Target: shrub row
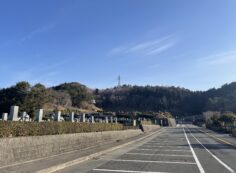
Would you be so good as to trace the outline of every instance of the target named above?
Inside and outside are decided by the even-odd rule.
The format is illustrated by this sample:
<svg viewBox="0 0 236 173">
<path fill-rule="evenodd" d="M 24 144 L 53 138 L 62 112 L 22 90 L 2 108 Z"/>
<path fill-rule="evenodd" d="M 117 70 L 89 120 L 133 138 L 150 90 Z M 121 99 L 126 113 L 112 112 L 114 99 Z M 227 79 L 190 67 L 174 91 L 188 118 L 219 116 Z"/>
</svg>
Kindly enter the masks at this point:
<svg viewBox="0 0 236 173">
<path fill-rule="evenodd" d="M 82 123 L 62 122 L 43 122 L 39 123 L 33 122 L 21 122 L 5 121 L 1 121 L 0 124 L 0 137 L 8 137 L 29 136 L 36 136 L 49 135 L 66 134 L 75 133 L 92 132 L 111 131 L 120 130 L 124 130 L 128 128 L 133 128 L 131 127 L 126 127 L 120 124 L 115 124 L 97 123 L 91 124 L 93 123 Z"/>
</svg>

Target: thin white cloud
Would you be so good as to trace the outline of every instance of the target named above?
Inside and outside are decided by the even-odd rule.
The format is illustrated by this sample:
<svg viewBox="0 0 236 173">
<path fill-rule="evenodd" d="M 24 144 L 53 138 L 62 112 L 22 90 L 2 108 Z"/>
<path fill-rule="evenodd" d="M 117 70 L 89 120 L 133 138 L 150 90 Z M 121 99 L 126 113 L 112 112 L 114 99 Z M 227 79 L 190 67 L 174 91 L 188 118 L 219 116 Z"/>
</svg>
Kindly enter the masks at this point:
<svg viewBox="0 0 236 173">
<path fill-rule="evenodd" d="M 38 28 L 29 33 L 20 40 L 23 42 L 27 40 L 30 40 L 31 39 L 38 34 L 46 32 L 52 29 L 53 27 L 54 29 L 55 23 L 51 23 L 53 24 L 46 25 Z"/>
<path fill-rule="evenodd" d="M 149 56 L 158 54 L 170 48 L 175 45 L 176 41 L 173 39 L 173 35 L 169 35 L 155 40 L 152 40 L 134 44 L 129 44 L 125 46 L 120 46 L 113 49 L 109 52 L 110 55 L 119 54 L 131 54 L 129 53 L 145 55 Z"/>
<path fill-rule="evenodd" d="M 110 54 L 114 54 L 124 52 L 126 52 L 128 48 L 127 46 L 122 46 L 124 47 L 117 47 L 113 49 L 108 53 Z"/>
<path fill-rule="evenodd" d="M 171 38 L 171 36 L 167 36 L 153 41 L 151 41 L 140 43 L 129 48 L 129 52 L 145 51 L 146 50 L 155 48 L 157 46 L 159 47 L 161 43 L 165 42 L 166 41 Z"/>
<path fill-rule="evenodd" d="M 171 43 L 167 43 L 161 46 L 158 46 L 151 49 L 147 52 L 147 55 L 152 55 L 160 53 L 172 47 L 175 43 L 176 42 L 169 42 Z"/>
<path fill-rule="evenodd" d="M 61 74 L 60 69 L 61 68 L 65 66 L 69 61 L 69 59 L 61 61 L 60 61 L 44 66 L 39 65 L 39 66 L 23 70 L 20 71 L 16 74 L 14 74 L 14 81 L 27 81 L 31 83 L 32 84 L 41 83 L 47 86 L 52 86 L 53 84 L 53 79 L 57 76 Z"/>
<path fill-rule="evenodd" d="M 219 65 L 226 64 L 234 62 L 236 62 L 236 51 L 229 51 L 227 52 L 223 52 L 216 54 L 212 55 L 197 59 L 199 62 L 204 63 L 210 65 Z"/>
</svg>

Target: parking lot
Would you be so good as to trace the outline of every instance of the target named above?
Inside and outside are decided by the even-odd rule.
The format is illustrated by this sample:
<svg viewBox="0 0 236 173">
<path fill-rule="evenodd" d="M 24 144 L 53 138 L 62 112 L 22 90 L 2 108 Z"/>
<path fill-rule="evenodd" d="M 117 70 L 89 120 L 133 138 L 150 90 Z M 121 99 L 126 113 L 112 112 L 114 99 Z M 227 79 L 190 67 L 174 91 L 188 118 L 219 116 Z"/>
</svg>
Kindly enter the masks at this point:
<svg viewBox="0 0 236 173">
<path fill-rule="evenodd" d="M 198 168 L 185 136 L 184 132 L 182 128 L 178 129 L 174 129 L 168 128 L 156 138 L 153 139 L 135 149 L 132 150 L 124 154 L 118 158 L 111 160 L 105 164 L 97 168 L 93 169 L 90 173 L 95 172 L 151 172 L 155 173 L 160 172 L 198 172 Z"/>
<path fill-rule="evenodd" d="M 190 125 L 183 125 L 176 128 L 164 128 L 159 133 L 148 139 L 146 139 L 139 144 L 138 143 L 126 148 L 124 148 L 113 153 L 108 154 L 84 163 L 60 171 L 57 173 L 68 173 L 66 172 L 75 173 L 75 172 L 100 173 L 114 172 L 121 173 L 165 173 L 169 172 L 176 173 L 228 173 L 234 173 L 236 168 L 236 151 L 234 147 L 218 142 L 210 138 L 205 134 L 199 131 L 199 127 L 194 127 Z"/>
</svg>

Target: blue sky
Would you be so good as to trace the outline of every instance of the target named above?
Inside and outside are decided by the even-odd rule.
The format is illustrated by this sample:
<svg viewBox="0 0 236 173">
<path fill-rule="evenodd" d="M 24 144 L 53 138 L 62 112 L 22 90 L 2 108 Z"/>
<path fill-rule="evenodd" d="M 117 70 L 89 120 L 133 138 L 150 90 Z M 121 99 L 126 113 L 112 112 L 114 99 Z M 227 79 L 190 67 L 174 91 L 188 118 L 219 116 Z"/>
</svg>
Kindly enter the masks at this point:
<svg viewBox="0 0 236 173">
<path fill-rule="evenodd" d="M 82 83 L 92 88 L 105 88 L 117 85 L 117 78 L 120 74 L 122 84 L 145 85 L 179 86 L 194 90 L 206 90 L 213 87 L 219 87 L 223 84 L 236 81 L 236 0 L 230 0 L 102 0 L 20 0 L 2 0 L 0 6 L 0 88 L 11 86 L 19 81 L 26 80 L 33 84 L 40 82 L 49 87 L 60 83 L 73 81 Z"/>
</svg>

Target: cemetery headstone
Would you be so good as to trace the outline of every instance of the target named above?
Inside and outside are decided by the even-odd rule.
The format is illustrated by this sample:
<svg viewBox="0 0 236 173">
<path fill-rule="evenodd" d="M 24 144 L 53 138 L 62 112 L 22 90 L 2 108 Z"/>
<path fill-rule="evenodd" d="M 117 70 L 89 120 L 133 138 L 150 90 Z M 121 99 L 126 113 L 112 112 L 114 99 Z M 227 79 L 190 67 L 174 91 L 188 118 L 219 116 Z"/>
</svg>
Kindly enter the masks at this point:
<svg viewBox="0 0 236 173">
<path fill-rule="evenodd" d="M 91 119 L 92 123 L 95 123 L 94 118 L 94 116 L 92 116 Z"/>
<path fill-rule="evenodd" d="M 84 114 L 83 112 L 82 118 L 82 122 L 86 122 L 85 112 Z"/>
<path fill-rule="evenodd" d="M 113 117 L 111 115 L 110 120 L 110 122 L 113 123 Z"/>
<path fill-rule="evenodd" d="M 69 116 L 69 118 L 70 122 L 74 122 L 74 112 L 71 112 Z"/>
<path fill-rule="evenodd" d="M 55 120 L 59 122 L 60 120 L 61 122 L 61 111 L 57 111 Z"/>
<path fill-rule="evenodd" d="M 36 114 L 36 119 L 34 119 L 38 122 L 41 122 L 42 121 L 43 113 L 43 109 L 39 109 L 35 111 L 37 112 L 36 113 L 35 116 Z"/>
<path fill-rule="evenodd" d="M 7 121 L 8 117 L 8 113 L 2 113 L 2 119 L 3 121 Z"/>
<path fill-rule="evenodd" d="M 9 120 L 14 121 L 18 121 L 19 120 L 18 115 L 19 110 L 19 106 L 11 106 L 10 113 L 9 118 L 8 116 Z"/>
<path fill-rule="evenodd" d="M 138 125 L 136 124 L 136 120 L 133 120 L 133 126 L 134 126 Z"/>
<path fill-rule="evenodd" d="M 105 123 L 109 123 L 108 118 L 106 115 L 105 119 Z"/>
</svg>

